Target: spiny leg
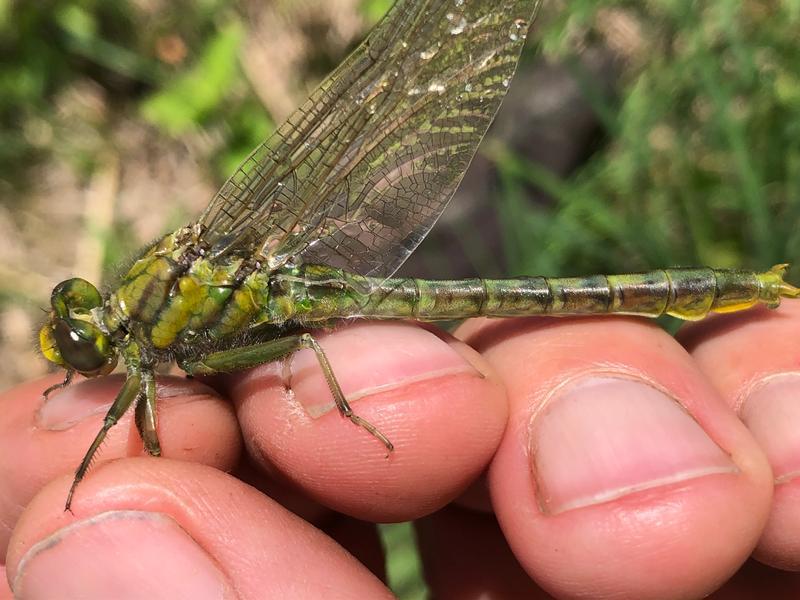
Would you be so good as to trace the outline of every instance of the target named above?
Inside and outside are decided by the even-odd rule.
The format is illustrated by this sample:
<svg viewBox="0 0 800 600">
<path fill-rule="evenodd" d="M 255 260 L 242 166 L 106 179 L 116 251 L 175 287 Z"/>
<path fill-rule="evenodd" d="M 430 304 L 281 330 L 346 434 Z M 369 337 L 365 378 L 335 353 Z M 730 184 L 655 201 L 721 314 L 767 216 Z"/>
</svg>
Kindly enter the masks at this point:
<svg viewBox="0 0 800 600">
<path fill-rule="evenodd" d="M 129 372 L 126 380 L 106 415 L 101 429 L 96 436 L 76 471 L 75 476 L 66 500 L 65 510 L 69 510 L 76 487 L 84 477 L 96 452 L 106 436 L 107 432 L 113 427 L 128 409 L 133 401 L 139 396 L 142 382 L 142 373 L 138 372 Z"/>
<path fill-rule="evenodd" d="M 355 424 L 363 428 L 383 443 L 389 452 L 393 451 L 394 447 L 390 440 L 373 425 L 356 414 L 354 412 L 345 397 L 338 382 L 328 359 L 318 342 L 308 333 L 300 334 L 300 343 L 302 347 L 309 348 L 314 351 L 339 411 L 343 416 L 349 419 Z"/>
<path fill-rule="evenodd" d="M 55 391 L 66 387 L 70 385 L 74 376 L 75 371 L 71 370 L 67 370 L 63 381 L 59 383 L 50 386 L 44 390 L 43 395 L 46 402 L 50 394 Z"/>
<path fill-rule="evenodd" d="M 317 341 L 308 333 L 289 335 L 259 344 L 213 353 L 197 361 L 181 363 L 181 368 L 191 375 L 207 375 L 230 372 L 248 368 L 285 357 L 303 348 L 308 348 L 314 351 L 340 414 L 364 429 L 380 441 L 391 452 L 394 448 L 390 440 L 373 425 L 356 414 L 347 401 L 335 376 L 329 361 Z"/>
<path fill-rule="evenodd" d="M 138 396 L 135 409 L 135 422 L 146 451 L 152 456 L 161 456 L 161 450 L 157 432 L 157 421 L 156 406 L 157 400 L 155 378 L 152 372 L 146 371 L 142 373 L 142 387 Z"/>
</svg>

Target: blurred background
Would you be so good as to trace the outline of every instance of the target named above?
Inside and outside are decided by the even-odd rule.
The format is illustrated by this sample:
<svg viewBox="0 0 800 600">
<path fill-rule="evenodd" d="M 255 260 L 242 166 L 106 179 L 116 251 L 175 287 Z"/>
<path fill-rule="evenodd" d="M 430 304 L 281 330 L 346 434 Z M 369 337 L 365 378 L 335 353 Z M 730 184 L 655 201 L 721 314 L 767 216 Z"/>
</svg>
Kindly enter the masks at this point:
<svg viewBox="0 0 800 600">
<path fill-rule="evenodd" d="M 694 264 L 763 268 L 800 258 L 800 46 L 800 2 L 796 0 L 622 1 L 548 0 L 531 34 L 521 65 L 502 110 L 447 213 L 402 271 L 427 278 L 526 274 L 566 275 Z M 46 366 L 35 350 L 34 335 L 54 284 L 75 274 L 97 283 L 144 244 L 196 216 L 238 162 L 299 104 L 319 80 L 345 57 L 390 6 L 390 0 L 51 0 L 36 2 L 0 2 L 0 387 L 44 373 Z"/>
<path fill-rule="evenodd" d="M 796 67 L 800 62 L 800 4 L 797 0 L 684 2 L 667 0 L 639 1 L 549 0 L 536 23 L 505 104 L 447 213 L 402 272 L 427 277 L 493 276 L 523 274 L 565 275 L 695 264 L 765 268 L 800 255 L 800 78 Z M 31 340 L 54 283 L 77 274 L 95 283 L 131 258 L 139 247 L 196 216 L 238 162 L 299 104 L 318 81 L 344 58 L 391 5 L 391 0 L 121 0 L 52 0 L 35 3 L 0 1 L 0 387 L 39 374 L 45 367 Z"/>
</svg>

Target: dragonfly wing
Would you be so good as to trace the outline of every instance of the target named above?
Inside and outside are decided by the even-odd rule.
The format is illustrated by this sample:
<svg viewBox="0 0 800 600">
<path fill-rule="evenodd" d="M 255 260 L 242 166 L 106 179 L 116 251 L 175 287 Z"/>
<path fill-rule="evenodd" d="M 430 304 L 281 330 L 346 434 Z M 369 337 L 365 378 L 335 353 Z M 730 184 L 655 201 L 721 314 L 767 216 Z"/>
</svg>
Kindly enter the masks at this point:
<svg viewBox="0 0 800 600">
<path fill-rule="evenodd" d="M 220 190 L 202 216 L 203 237 L 215 252 L 257 253 L 275 267 L 292 260 L 338 266 L 363 275 L 390 276 L 429 232 L 451 197 L 503 99 L 539 0 L 399 0 L 368 38 L 319 87 L 306 102 L 269 139 L 252 153 Z"/>
</svg>

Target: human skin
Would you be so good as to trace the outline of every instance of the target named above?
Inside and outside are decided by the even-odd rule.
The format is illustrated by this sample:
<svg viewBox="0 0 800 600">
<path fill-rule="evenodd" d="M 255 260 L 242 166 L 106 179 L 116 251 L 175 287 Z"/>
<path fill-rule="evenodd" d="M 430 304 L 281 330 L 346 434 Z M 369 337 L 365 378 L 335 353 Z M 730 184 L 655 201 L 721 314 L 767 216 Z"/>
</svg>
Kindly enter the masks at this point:
<svg viewBox="0 0 800 600">
<path fill-rule="evenodd" d="M 429 587 L 438 598 L 498 597 L 697 598 L 716 590 L 740 570 L 713 598 L 738 598 L 753 590 L 769 590 L 769 598 L 795 597 L 800 584 L 800 508 L 800 302 L 787 302 L 777 311 L 757 309 L 683 327 L 676 340 L 651 323 L 631 318 L 479 320 L 466 323 L 452 336 L 420 324 L 360 322 L 320 336 L 338 378 L 357 413 L 378 426 L 397 447 L 389 457 L 376 440 L 337 415 L 313 355 L 305 350 L 293 358 L 289 394 L 280 364 L 202 382 L 169 376 L 160 379 L 159 430 L 164 458 L 145 457 L 130 413 L 113 428 L 94 468 L 77 489 L 71 512 L 63 511 L 71 474 L 94 436 L 120 382 L 119 376 L 80 382 L 42 402 L 41 392 L 55 377 L 19 385 L 0 396 L 0 547 L 9 586 L 0 597 L 49 598 L 79 590 L 87 597 L 216 597 L 369 598 L 392 597 L 380 580 L 383 559 L 372 521 L 415 520 Z M 773 568 L 744 561 L 753 555 Z"/>
</svg>

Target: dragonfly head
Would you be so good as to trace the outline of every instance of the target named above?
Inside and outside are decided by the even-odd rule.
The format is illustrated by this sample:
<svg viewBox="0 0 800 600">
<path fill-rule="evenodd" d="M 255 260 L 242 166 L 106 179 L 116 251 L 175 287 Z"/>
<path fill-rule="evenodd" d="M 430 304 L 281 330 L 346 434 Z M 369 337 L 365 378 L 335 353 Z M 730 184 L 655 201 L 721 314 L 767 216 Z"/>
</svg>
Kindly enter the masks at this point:
<svg viewBox="0 0 800 600">
<path fill-rule="evenodd" d="M 66 369 L 74 371 L 88 377 L 92 377 L 109 374 L 117 364 L 117 352 L 108 334 L 104 332 L 95 316 L 102 309 L 103 299 L 98 291 L 91 283 L 79 278 L 73 278 L 62 282 L 55 287 L 51 295 L 51 310 L 47 321 L 40 330 L 39 335 L 40 348 L 46 359 Z"/>
</svg>

